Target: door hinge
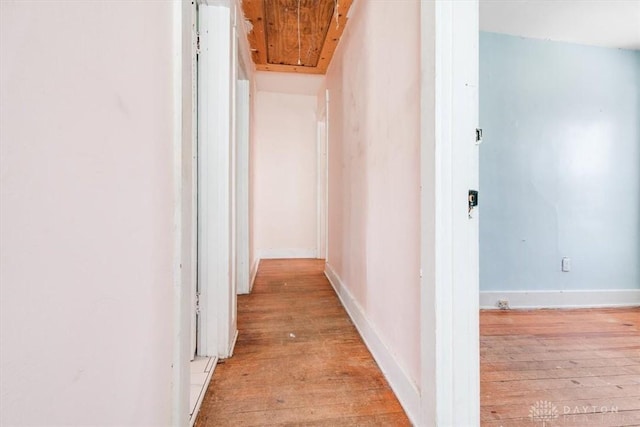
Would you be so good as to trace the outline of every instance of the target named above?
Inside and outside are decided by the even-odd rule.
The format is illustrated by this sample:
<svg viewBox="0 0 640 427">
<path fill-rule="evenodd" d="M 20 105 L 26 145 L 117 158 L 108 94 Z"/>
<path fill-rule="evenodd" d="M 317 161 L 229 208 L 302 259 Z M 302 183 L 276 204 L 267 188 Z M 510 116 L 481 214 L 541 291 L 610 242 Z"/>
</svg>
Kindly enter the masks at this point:
<svg viewBox="0 0 640 427">
<path fill-rule="evenodd" d="M 196 55 L 199 55 L 201 52 L 201 41 L 200 34 L 198 31 L 196 34 Z"/>
<path fill-rule="evenodd" d="M 480 128 L 476 128 L 476 145 L 480 145 L 482 142 L 483 134 L 483 130 Z"/>
<path fill-rule="evenodd" d="M 195 296 L 195 310 L 196 314 L 200 314 L 200 294 L 198 291 Z"/>
</svg>

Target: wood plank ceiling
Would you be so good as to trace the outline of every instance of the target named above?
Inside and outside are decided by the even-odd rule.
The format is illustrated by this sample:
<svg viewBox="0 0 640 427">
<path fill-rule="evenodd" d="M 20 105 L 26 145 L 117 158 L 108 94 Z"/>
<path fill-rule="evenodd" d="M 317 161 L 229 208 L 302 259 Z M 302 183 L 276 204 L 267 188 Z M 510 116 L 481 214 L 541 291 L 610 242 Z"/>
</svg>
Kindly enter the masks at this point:
<svg viewBox="0 0 640 427">
<path fill-rule="evenodd" d="M 252 58 L 258 70 L 318 74 L 325 74 L 347 22 L 347 13 L 354 0 L 243 0 L 242 4 L 245 17 L 250 23 L 251 30 L 248 37 L 252 52 Z"/>
</svg>

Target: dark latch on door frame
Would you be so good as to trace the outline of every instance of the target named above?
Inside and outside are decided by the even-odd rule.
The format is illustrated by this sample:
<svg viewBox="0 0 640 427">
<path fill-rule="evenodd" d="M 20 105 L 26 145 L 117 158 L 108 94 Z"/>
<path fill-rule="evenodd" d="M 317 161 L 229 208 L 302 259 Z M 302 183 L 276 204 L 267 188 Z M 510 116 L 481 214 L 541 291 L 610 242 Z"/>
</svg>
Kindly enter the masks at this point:
<svg viewBox="0 0 640 427">
<path fill-rule="evenodd" d="M 478 191 L 474 190 L 469 190 L 468 199 L 468 211 L 470 215 L 474 207 L 478 206 Z"/>
</svg>

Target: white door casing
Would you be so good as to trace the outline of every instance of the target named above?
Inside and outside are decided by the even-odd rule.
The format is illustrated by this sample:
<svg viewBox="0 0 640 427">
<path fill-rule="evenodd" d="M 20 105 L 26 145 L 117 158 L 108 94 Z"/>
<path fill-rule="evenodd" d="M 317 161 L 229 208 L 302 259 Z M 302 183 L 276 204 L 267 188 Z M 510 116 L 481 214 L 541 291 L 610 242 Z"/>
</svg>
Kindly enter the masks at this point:
<svg viewBox="0 0 640 427">
<path fill-rule="evenodd" d="M 236 212 L 237 222 L 236 228 L 237 242 L 236 277 L 238 294 L 248 294 L 250 290 L 249 229 L 249 166 L 250 116 L 250 83 L 246 76 L 243 63 L 240 58 L 239 63 L 236 97 L 237 97 L 236 110 L 237 117 L 236 126 L 237 139 L 236 150 L 237 165 L 236 170 L 236 187 L 237 193 L 236 202 L 237 208 Z"/>
<path fill-rule="evenodd" d="M 421 379 L 422 425 L 457 426 L 479 426 L 479 356 L 478 251 L 478 209 L 468 213 L 468 190 L 478 190 L 478 148 L 475 144 L 475 130 L 478 120 L 478 0 L 460 2 L 450 1 L 422 2 L 421 7 L 422 128 L 421 159 L 422 210 L 421 227 L 421 354 L 422 375 Z"/>
<path fill-rule="evenodd" d="M 317 221 L 317 244 L 316 242 L 317 252 L 316 257 L 319 259 L 327 259 L 327 226 L 328 192 L 328 131 L 327 133 L 328 125 L 327 117 L 328 111 L 328 106 L 326 102 L 323 102 L 323 108 L 318 112 L 317 123 Z"/>
<path fill-rule="evenodd" d="M 191 10 L 192 19 L 191 26 L 191 130 L 190 171 L 183 171 L 183 173 L 189 173 L 191 186 L 189 197 L 191 222 L 190 227 L 190 277 L 191 299 L 191 341 L 190 356 L 192 361 L 195 357 L 197 348 L 197 324 L 198 310 L 197 306 L 198 284 L 197 285 L 198 231 L 197 219 L 198 213 L 198 184 L 197 149 L 198 139 L 197 135 L 198 121 L 198 80 L 197 39 L 198 27 L 197 4 L 192 3 Z"/>
<path fill-rule="evenodd" d="M 195 132 L 193 70 L 195 54 L 193 23 L 195 18 L 195 3 L 172 0 L 172 41 L 173 47 L 172 64 L 173 116 L 173 165 L 174 219 L 173 230 L 174 234 L 173 275 L 173 342 L 171 404 L 171 426 L 185 426 L 189 421 L 189 363 L 192 356 L 192 317 L 194 313 L 193 296 L 194 271 L 191 267 L 194 259 L 193 234 L 194 217 L 195 211 L 192 203 L 194 179 L 193 150 Z"/>
</svg>

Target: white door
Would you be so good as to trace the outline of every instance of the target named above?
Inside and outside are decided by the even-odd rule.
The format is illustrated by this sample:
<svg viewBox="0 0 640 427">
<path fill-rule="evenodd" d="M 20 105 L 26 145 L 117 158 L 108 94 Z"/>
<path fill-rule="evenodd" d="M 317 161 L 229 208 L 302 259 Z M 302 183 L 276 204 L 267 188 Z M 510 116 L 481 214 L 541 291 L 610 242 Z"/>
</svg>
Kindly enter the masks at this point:
<svg viewBox="0 0 640 427">
<path fill-rule="evenodd" d="M 215 4 L 211 5 L 199 4 L 200 53 L 198 59 L 198 248 L 198 281 L 199 303 L 197 351 L 199 355 L 225 358 L 229 356 L 236 335 L 235 322 L 235 216 L 235 144 L 236 140 L 234 128 L 235 94 L 235 65 L 235 37 L 232 37 L 231 12 L 229 4 Z"/>
</svg>

